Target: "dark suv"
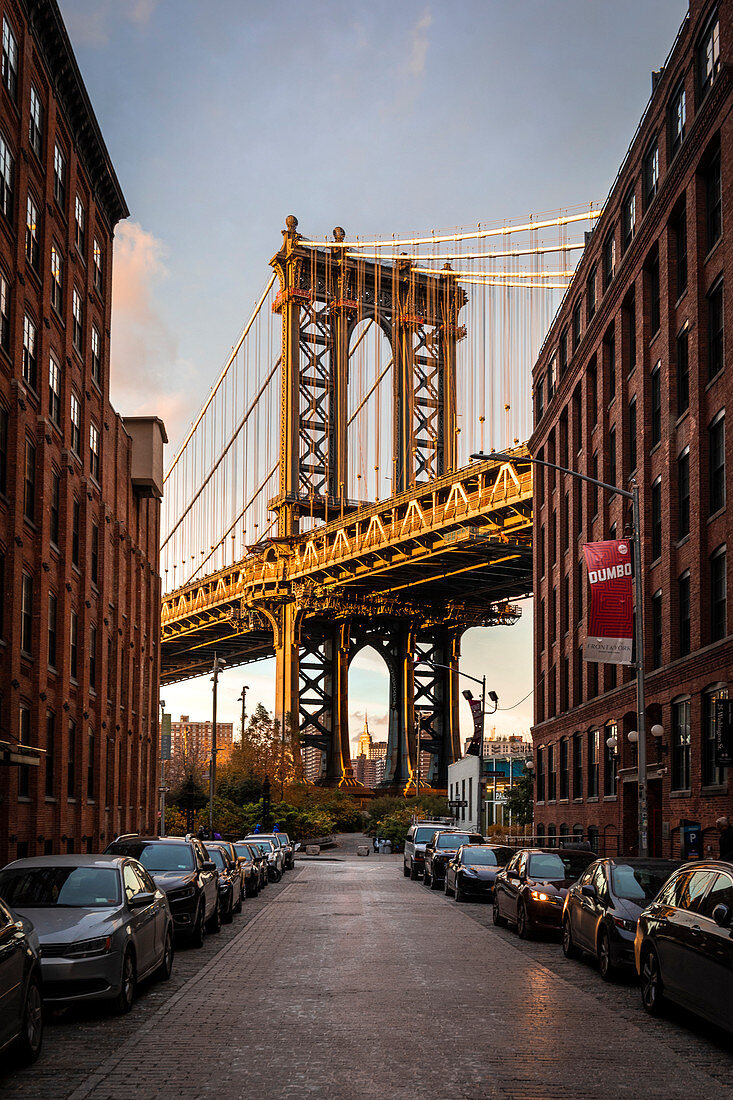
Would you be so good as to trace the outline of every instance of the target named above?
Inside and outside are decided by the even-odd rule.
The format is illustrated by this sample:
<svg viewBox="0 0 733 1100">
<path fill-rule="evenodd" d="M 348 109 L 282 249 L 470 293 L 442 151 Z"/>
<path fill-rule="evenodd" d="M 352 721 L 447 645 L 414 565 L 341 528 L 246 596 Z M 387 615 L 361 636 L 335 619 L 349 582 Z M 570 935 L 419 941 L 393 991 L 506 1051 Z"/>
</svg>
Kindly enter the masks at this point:
<svg viewBox="0 0 733 1100">
<path fill-rule="evenodd" d="M 426 845 L 423 880 L 423 884 L 433 889 L 443 886 L 448 860 L 454 857 L 461 845 L 476 844 L 484 844 L 484 839 L 481 834 L 472 832 L 459 832 L 454 829 L 449 831 L 443 830 L 435 831 Z"/>
<path fill-rule="evenodd" d="M 154 837 L 126 836 L 118 838 L 107 847 L 106 854 L 123 855 L 137 859 L 150 873 L 158 887 L 166 893 L 173 919 L 175 934 L 188 940 L 195 948 L 203 945 L 205 931 L 220 932 L 221 924 L 217 869 L 200 841 L 189 834 L 185 837 Z"/>
</svg>

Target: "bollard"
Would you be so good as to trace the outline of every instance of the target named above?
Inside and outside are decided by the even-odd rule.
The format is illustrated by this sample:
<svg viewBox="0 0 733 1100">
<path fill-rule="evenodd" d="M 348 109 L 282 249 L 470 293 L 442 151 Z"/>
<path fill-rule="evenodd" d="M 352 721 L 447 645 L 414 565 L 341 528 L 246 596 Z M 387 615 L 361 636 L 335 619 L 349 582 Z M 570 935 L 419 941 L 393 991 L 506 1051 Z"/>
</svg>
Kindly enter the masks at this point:
<svg viewBox="0 0 733 1100">
<path fill-rule="evenodd" d="M 361 845 L 357 847 L 357 855 L 361 857 L 369 857 L 370 849 L 368 845 Z"/>
</svg>

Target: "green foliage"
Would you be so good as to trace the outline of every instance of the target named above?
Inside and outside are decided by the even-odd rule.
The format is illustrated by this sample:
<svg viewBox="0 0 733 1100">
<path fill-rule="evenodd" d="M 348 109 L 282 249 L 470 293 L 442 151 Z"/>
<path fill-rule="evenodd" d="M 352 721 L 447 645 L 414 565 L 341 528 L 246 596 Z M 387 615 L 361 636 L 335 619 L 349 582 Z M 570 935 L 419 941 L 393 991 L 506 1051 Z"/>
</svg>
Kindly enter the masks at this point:
<svg viewBox="0 0 733 1100">
<path fill-rule="evenodd" d="M 505 807 L 505 813 L 507 820 L 509 812 L 514 823 L 521 826 L 531 824 L 533 820 L 533 810 L 534 800 L 532 775 L 526 771 L 510 788 L 506 788 L 507 801 Z"/>
</svg>

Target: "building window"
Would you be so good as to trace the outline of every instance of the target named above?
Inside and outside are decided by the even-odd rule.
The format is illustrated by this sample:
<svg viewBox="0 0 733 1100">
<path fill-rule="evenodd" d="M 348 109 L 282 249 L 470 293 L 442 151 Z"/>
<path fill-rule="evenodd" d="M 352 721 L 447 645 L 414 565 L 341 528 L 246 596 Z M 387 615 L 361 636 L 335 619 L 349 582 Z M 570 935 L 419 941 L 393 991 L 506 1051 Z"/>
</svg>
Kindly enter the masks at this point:
<svg viewBox="0 0 733 1100">
<path fill-rule="evenodd" d="M 569 799 L 569 787 L 570 783 L 569 762 L 569 737 L 564 737 L 560 739 L 559 754 L 559 770 L 560 774 L 559 787 L 559 795 L 560 799 Z"/>
<path fill-rule="evenodd" d="M 600 731 L 597 729 L 588 731 L 588 797 L 597 798 L 599 793 L 599 749 Z"/>
<path fill-rule="evenodd" d="M 709 514 L 713 515 L 724 507 L 726 499 L 725 440 L 725 414 L 722 410 L 715 418 L 708 429 L 709 441 Z"/>
<path fill-rule="evenodd" d="M 39 95 L 34 85 L 31 85 L 30 98 L 29 141 L 31 147 L 39 159 L 41 159 L 43 146 L 43 106 Z"/>
<path fill-rule="evenodd" d="M 687 569 L 678 579 L 679 630 L 679 655 L 683 657 L 689 654 L 691 645 L 690 614 L 690 573 Z"/>
<path fill-rule="evenodd" d="M 50 418 L 57 426 L 60 424 L 61 408 L 60 383 L 60 368 L 53 353 L 49 354 L 49 414 Z"/>
<path fill-rule="evenodd" d="M 560 377 L 563 377 L 567 369 L 568 361 L 568 331 L 567 326 L 561 332 L 559 344 L 559 367 Z"/>
<path fill-rule="evenodd" d="M 677 336 L 676 345 L 677 375 L 677 413 L 678 419 L 689 407 L 689 363 L 688 330 L 686 326 Z"/>
<path fill-rule="evenodd" d="M 657 193 L 659 178 L 659 155 L 658 144 L 656 136 L 648 147 L 643 159 L 642 166 L 643 198 L 644 211 L 647 208 Z"/>
<path fill-rule="evenodd" d="M 2 80 L 12 100 L 17 102 L 18 82 L 18 47 L 16 38 L 7 19 L 4 16 L 3 21 L 2 54 Z"/>
<path fill-rule="evenodd" d="M 721 278 L 709 292 L 707 297 L 708 303 L 708 377 L 711 381 L 724 367 L 724 334 L 723 330 L 724 320 L 723 283 Z"/>
<path fill-rule="evenodd" d="M 686 124 L 686 100 L 684 83 L 680 81 L 671 98 L 668 111 L 669 129 L 669 139 L 671 155 L 674 156 L 684 140 Z"/>
<path fill-rule="evenodd" d="M 544 802 L 545 798 L 545 784 L 544 761 L 544 751 L 542 747 L 538 747 L 536 754 L 536 771 L 537 775 L 536 782 L 536 797 L 538 802 Z"/>
<path fill-rule="evenodd" d="M 652 595 L 651 602 L 651 618 L 652 668 L 659 668 L 662 663 L 663 631 L 662 620 L 662 592 L 659 590 Z"/>
<path fill-rule="evenodd" d="M 78 614 L 73 609 L 70 613 L 70 649 L 69 653 L 70 659 L 70 676 L 72 680 L 76 681 L 78 676 Z"/>
<path fill-rule="evenodd" d="M 85 262 L 86 222 L 86 213 L 84 205 L 79 195 L 75 195 L 75 245 L 81 259 Z"/>
<path fill-rule="evenodd" d="M 598 450 L 593 452 L 592 461 L 592 472 L 591 476 L 594 480 L 590 487 L 592 498 L 592 514 L 594 519 L 598 515 L 599 501 L 599 486 L 595 483 L 599 478 Z"/>
<path fill-rule="evenodd" d="M 90 562 L 91 570 L 91 580 L 94 585 L 98 584 L 99 548 L 99 528 L 97 523 L 93 521 L 91 531 L 91 558 Z"/>
<path fill-rule="evenodd" d="M 0 210 L 8 221 L 12 219 L 13 206 L 14 160 L 9 147 L 1 134 L 0 136 Z"/>
<path fill-rule="evenodd" d="M 94 758 L 95 748 L 95 737 L 92 727 L 89 727 L 88 736 L 87 784 L 87 798 L 93 801 L 95 792 L 95 762 Z"/>
<path fill-rule="evenodd" d="M 690 752 L 691 742 L 690 719 L 690 699 L 672 702 L 672 790 L 690 790 Z"/>
<path fill-rule="evenodd" d="M 68 725 L 67 754 L 67 797 L 73 800 L 75 792 L 76 766 L 76 724 L 73 719 L 69 719 Z"/>
<path fill-rule="evenodd" d="M 720 69 L 719 20 L 716 10 L 704 31 L 697 49 L 697 75 L 699 96 L 701 100 L 707 94 L 718 74 Z"/>
<path fill-rule="evenodd" d="M 576 575 L 577 579 L 576 592 L 576 620 L 579 624 L 582 620 L 583 608 L 583 590 L 585 575 L 584 571 L 585 567 L 585 562 L 581 559 L 577 564 L 577 571 Z"/>
<path fill-rule="evenodd" d="M 557 780 L 555 768 L 554 744 L 546 746 L 547 758 L 547 785 L 548 801 L 556 801 L 556 782 Z"/>
<path fill-rule="evenodd" d="M 589 420 L 591 428 L 597 424 L 598 416 L 597 389 L 597 375 L 595 367 L 591 367 L 588 372 L 588 402 Z"/>
<path fill-rule="evenodd" d="M 624 308 L 624 318 L 626 322 L 627 344 L 628 351 L 627 370 L 629 374 L 635 369 L 637 356 L 636 341 L 636 320 L 635 297 L 633 293 L 627 297 Z"/>
<path fill-rule="evenodd" d="M 64 154 L 57 143 L 55 144 L 54 153 L 54 180 L 53 187 L 55 200 L 63 211 L 66 201 L 66 159 Z"/>
<path fill-rule="evenodd" d="M 661 556 L 662 544 L 662 494 L 661 475 L 652 483 L 651 490 L 651 543 L 652 561 L 656 561 Z"/>
<path fill-rule="evenodd" d="M 0 403 L 0 492 L 5 496 L 7 489 L 7 472 L 8 450 L 8 438 L 9 416 L 7 409 Z"/>
<path fill-rule="evenodd" d="M 710 560 L 710 625 L 711 643 L 727 637 L 727 591 L 726 566 L 727 558 L 726 549 L 724 545 L 714 552 Z"/>
<path fill-rule="evenodd" d="M 603 273 L 603 287 L 604 291 L 608 288 L 615 274 L 616 257 L 615 226 L 609 232 L 603 243 L 602 255 Z"/>
<path fill-rule="evenodd" d="M 63 308 L 63 259 L 60 251 L 56 245 L 52 244 L 50 253 L 51 271 L 51 306 L 60 314 Z"/>
<path fill-rule="evenodd" d="M 681 298 L 687 288 L 688 275 L 686 210 L 683 208 L 682 212 L 677 220 L 673 225 L 673 230 L 675 249 L 675 262 L 676 291 L 677 299 Z"/>
<path fill-rule="evenodd" d="M 26 313 L 24 317 L 23 340 L 23 355 L 22 370 L 24 382 L 35 391 L 37 383 L 37 332 L 36 325 Z"/>
<path fill-rule="evenodd" d="M 572 349 L 574 353 L 577 349 L 581 340 L 581 301 L 579 298 L 575 304 L 572 316 Z"/>
<path fill-rule="evenodd" d="M 76 350 L 81 354 L 83 350 L 84 312 L 82 299 L 78 289 L 74 287 L 72 295 L 73 337 L 73 343 Z"/>
<path fill-rule="evenodd" d="M 636 197 L 633 185 L 625 197 L 622 204 L 622 252 L 625 252 L 631 243 L 635 234 L 636 222 Z"/>
<path fill-rule="evenodd" d="M 100 471 L 100 442 L 99 431 L 96 425 L 92 422 L 90 425 L 90 474 L 98 483 Z"/>
<path fill-rule="evenodd" d="M 654 253 L 647 266 L 650 303 L 650 334 L 652 337 L 658 332 L 661 322 L 660 274 L 659 257 L 658 249 Z"/>
<path fill-rule="evenodd" d="M 81 408 L 79 400 L 75 393 L 71 392 L 70 401 L 71 437 L 71 449 L 78 455 L 80 455 L 81 427 Z"/>
<path fill-rule="evenodd" d="M 650 442 L 652 447 L 657 445 L 661 440 L 661 362 L 657 362 L 651 372 L 650 379 L 650 389 L 651 405 L 650 412 L 651 416 L 650 429 Z"/>
<path fill-rule="evenodd" d="M 55 755 L 55 714 L 51 711 L 47 711 L 46 720 L 46 736 L 45 777 L 45 796 L 51 799 L 54 795 Z"/>
<path fill-rule="evenodd" d="M 33 195 L 29 192 L 27 198 L 27 208 L 25 242 L 25 252 L 27 262 L 34 270 L 38 271 L 40 255 L 39 222 L 38 209 Z"/>
<path fill-rule="evenodd" d="M 583 777 L 582 754 L 582 733 L 576 732 L 573 736 L 573 797 L 577 799 L 583 797 Z"/>
<path fill-rule="evenodd" d="M 57 660 L 57 622 L 58 602 L 56 594 L 50 592 L 48 599 L 48 664 L 55 669 Z"/>
<path fill-rule="evenodd" d="M 78 567 L 80 559 L 80 503 L 75 497 L 72 506 L 72 564 Z"/>
<path fill-rule="evenodd" d="M 595 263 L 590 271 L 586 282 L 587 302 L 587 319 L 589 323 L 595 314 L 596 310 L 596 290 L 597 268 Z"/>
<path fill-rule="evenodd" d="M 94 323 L 91 327 L 91 373 L 92 379 L 97 385 L 101 385 L 101 344 L 99 331 Z"/>
<path fill-rule="evenodd" d="M 59 543 L 60 517 L 60 475 L 57 470 L 53 470 L 52 474 L 50 504 L 50 539 L 57 547 Z"/>
<path fill-rule="evenodd" d="M 0 347 L 7 352 L 10 346 L 10 289 L 9 284 L 4 275 L 0 271 Z"/>
<path fill-rule="evenodd" d="M 612 326 L 607 333 L 604 342 L 608 371 L 609 403 L 614 400 L 616 387 L 616 366 L 615 343 L 615 331 Z"/>
<path fill-rule="evenodd" d="M 95 690 L 97 685 L 97 629 L 95 625 L 91 625 L 89 632 L 89 686 L 91 690 Z"/>
<path fill-rule="evenodd" d="M 717 700 L 728 699 L 728 687 L 710 688 L 703 692 L 703 786 L 722 785 L 726 782 L 726 769 L 718 765 L 716 761 L 716 725 L 715 712 Z"/>
<path fill-rule="evenodd" d="M 93 253 L 94 285 L 100 296 L 103 292 L 104 257 L 100 242 L 95 238 L 93 244 Z"/>
<path fill-rule="evenodd" d="M 678 541 L 686 537 L 690 530 L 690 480 L 689 447 L 686 447 L 677 458 L 678 512 L 678 528 L 677 533 Z"/>
<path fill-rule="evenodd" d="M 33 580 L 29 574 L 23 572 L 21 591 L 21 650 L 28 655 L 32 655 L 33 594 Z"/>
<path fill-rule="evenodd" d="M 708 252 L 712 249 L 722 235 L 722 201 L 720 148 L 712 157 L 705 173 L 706 225 L 706 243 Z"/>
<path fill-rule="evenodd" d="M 630 474 L 636 470 L 637 464 L 637 401 L 635 395 L 629 403 L 628 415 L 629 449 L 628 453 L 629 457 L 628 469 Z"/>
<path fill-rule="evenodd" d="M 19 709 L 19 724 L 18 743 L 21 745 L 30 745 L 31 741 L 30 733 L 31 721 L 31 713 L 29 708 L 22 704 Z M 19 797 L 27 799 L 30 794 L 30 767 L 26 765 L 19 768 L 18 789 Z M 20 841 L 17 848 L 20 852 Z"/>
<path fill-rule="evenodd" d="M 617 724 L 609 721 L 604 728 L 604 796 L 608 797 L 617 795 L 617 772 L 618 762 L 617 749 L 608 745 L 609 739 L 618 737 Z"/>
<path fill-rule="evenodd" d="M 615 486 L 617 482 L 617 460 L 616 437 L 616 428 L 614 424 L 609 430 L 608 441 L 608 480 L 610 484 Z"/>
<path fill-rule="evenodd" d="M 36 448 L 34 443 L 26 437 L 25 446 L 24 481 L 24 518 L 33 524 L 35 520 L 36 476 Z"/>
</svg>

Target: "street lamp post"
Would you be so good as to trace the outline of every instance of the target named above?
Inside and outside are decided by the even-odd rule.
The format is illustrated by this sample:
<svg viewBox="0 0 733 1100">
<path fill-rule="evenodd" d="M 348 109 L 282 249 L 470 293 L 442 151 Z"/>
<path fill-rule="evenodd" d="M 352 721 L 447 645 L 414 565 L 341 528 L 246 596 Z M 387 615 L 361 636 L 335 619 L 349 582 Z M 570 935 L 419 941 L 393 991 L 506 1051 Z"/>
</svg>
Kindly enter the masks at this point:
<svg viewBox="0 0 733 1100">
<path fill-rule="evenodd" d="M 159 789 L 160 797 L 160 824 L 159 835 L 164 838 L 166 834 L 165 817 L 165 796 L 166 792 L 165 779 L 165 763 L 162 750 L 163 743 L 162 738 L 162 725 L 165 712 L 165 701 L 161 699 L 159 703 L 161 710 L 161 725 L 159 735 L 159 743 L 161 747 L 160 774 L 160 785 Z"/>
<path fill-rule="evenodd" d="M 249 689 L 248 685 L 244 685 L 241 694 L 237 700 L 242 702 L 241 717 L 241 734 L 243 739 L 245 729 L 246 709 L 246 694 Z"/>
<path fill-rule="evenodd" d="M 209 839 L 213 839 L 213 805 L 215 790 L 217 739 L 217 699 L 218 679 L 221 672 L 226 665 L 226 661 L 222 658 L 217 658 L 215 653 L 211 679 L 213 684 L 211 758 L 209 774 L 209 814 L 208 819 Z"/>
<path fill-rule="evenodd" d="M 561 473 L 604 489 L 610 493 L 616 494 L 632 502 L 632 508 L 635 604 L 636 685 L 638 742 L 638 853 L 640 857 L 648 857 L 648 814 L 645 712 L 643 603 L 643 587 L 639 490 L 638 483 L 632 478 L 630 491 L 559 465 L 529 456 L 510 455 L 500 451 L 489 454 L 479 453 L 470 455 L 471 459 L 520 461 L 553 469 Z"/>
</svg>

